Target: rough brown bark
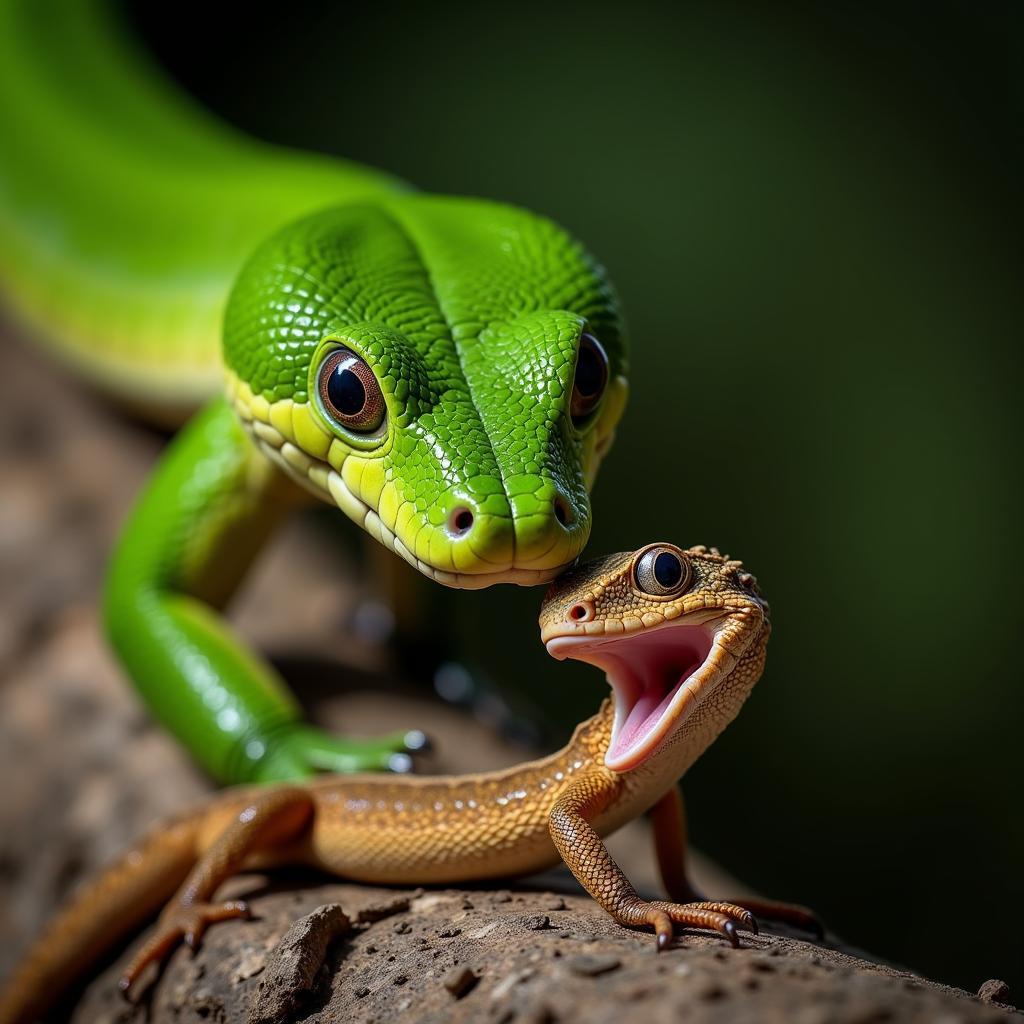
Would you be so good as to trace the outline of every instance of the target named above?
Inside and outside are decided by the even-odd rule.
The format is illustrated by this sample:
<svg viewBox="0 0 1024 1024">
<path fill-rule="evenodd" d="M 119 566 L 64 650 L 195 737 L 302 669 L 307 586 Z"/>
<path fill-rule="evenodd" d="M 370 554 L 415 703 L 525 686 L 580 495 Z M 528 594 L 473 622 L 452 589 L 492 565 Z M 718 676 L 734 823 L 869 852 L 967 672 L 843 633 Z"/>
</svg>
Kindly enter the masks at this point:
<svg viewBox="0 0 1024 1024">
<path fill-rule="evenodd" d="M 255 920 L 214 926 L 196 957 L 177 952 L 160 982 L 138 1008 L 128 1011 L 116 990 L 117 964 L 100 976 L 87 991 L 72 1019 L 78 1024 L 107 1021 L 195 1022 L 228 1021 L 280 1024 L 290 1021 L 518 1021 L 543 1022 L 704 1021 L 862 1024 L 869 1021 L 998 1022 L 1008 1016 L 1001 1008 L 894 968 L 870 963 L 842 949 L 822 947 L 781 935 L 744 936 L 738 951 L 716 938 L 686 933 L 671 950 L 655 955 L 652 935 L 620 929 L 586 896 L 540 889 L 395 891 L 293 877 L 281 888 L 249 878 L 231 891 L 255 890 Z M 340 911 L 321 908 L 340 905 L 353 922 L 369 909 L 371 921 L 338 931 Z M 328 950 L 317 970 L 305 947 Z"/>
<path fill-rule="evenodd" d="M 237 878 L 230 892 L 248 894 L 257 919 L 213 926 L 196 957 L 181 949 L 138 1008 L 125 1005 L 116 987 L 117 962 L 95 976 L 72 1013 L 75 1022 L 228 1022 L 252 1020 L 567 1021 L 694 1020 L 829 1022 L 1003 1020 L 997 1005 L 860 958 L 840 946 L 817 947 L 785 933 L 747 937 L 735 952 L 717 938 L 686 934 L 666 953 L 656 957 L 652 936 L 617 927 L 561 872 L 522 888 L 411 892 L 350 885 L 299 872 Z M 151 821 L 196 801 L 209 788 L 175 744 L 151 723 L 114 666 L 101 640 L 96 611 L 98 586 L 107 551 L 161 440 L 118 419 L 33 354 L 7 347 L 0 376 L 0 450 L 5 474 L 0 503 L 0 977 L 6 975 L 32 934 L 78 879 L 118 852 Z M 343 582 L 352 575 L 342 555 L 306 524 L 289 528 L 259 567 L 235 614 L 241 630 L 281 657 L 314 651 L 328 667 L 332 694 L 321 692 L 312 709 L 324 724 L 366 734 L 422 726 L 440 738 L 427 770 L 477 770 L 513 763 L 531 752 L 502 742 L 464 717 L 392 682 L 380 654 L 345 628 L 359 595 Z M 649 836 L 638 822 L 613 839 L 613 850 L 640 889 L 656 891 Z M 736 894 L 736 885 L 699 863 L 698 880 L 710 894 Z M 993 981 L 985 996 L 1005 1002 L 1010 996 Z"/>
</svg>

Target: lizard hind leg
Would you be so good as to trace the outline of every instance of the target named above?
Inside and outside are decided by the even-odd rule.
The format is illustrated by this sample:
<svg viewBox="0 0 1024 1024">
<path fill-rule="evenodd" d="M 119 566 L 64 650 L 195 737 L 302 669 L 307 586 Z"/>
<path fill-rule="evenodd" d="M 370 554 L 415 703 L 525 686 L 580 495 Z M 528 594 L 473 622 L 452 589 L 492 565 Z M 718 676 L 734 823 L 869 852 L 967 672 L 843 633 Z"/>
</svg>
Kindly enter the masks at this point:
<svg viewBox="0 0 1024 1024">
<path fill-rule="evenodd" d="M 280 786 L 260 793 L 232 808 L 233 813 L 227 822 L 217 821 L 219 828 L 206 845 L 201 835 L 199 843 L 206 848 L 160 916 L 154 932 L 135 955 L 119 981 L 120 988 L 127 995 L 150 964 L 161 964 L 182 941 L 195 950 L 209 924 L 235 918 L 248 918 L 250 909 L 243 900 L 216 902 L 213 897 L 221 884 L 241 869 L 254 854 L 269 851 L 299 839 L 313 820 L 313 802 L 308 792 L 296 787 Z"/>
<path fill-rule="evenodd" d="M 100 873 L 83 884 L 71 896 L 24 957 L 15 972 L 0 989 L 0 1024 L 26 1024 L 39 1018 L 59 997 L 117 942 L 132 932 L 167 901 L 195 863 L 201 816 L 190 814 L 156 828 Z"/>
</svg>

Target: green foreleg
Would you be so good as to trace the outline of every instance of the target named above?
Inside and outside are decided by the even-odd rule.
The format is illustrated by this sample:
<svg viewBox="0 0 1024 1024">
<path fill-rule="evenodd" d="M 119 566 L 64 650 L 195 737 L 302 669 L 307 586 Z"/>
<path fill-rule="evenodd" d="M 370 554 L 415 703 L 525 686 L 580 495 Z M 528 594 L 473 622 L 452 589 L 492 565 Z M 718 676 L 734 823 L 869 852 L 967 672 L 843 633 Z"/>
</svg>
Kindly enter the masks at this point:
<svg viewBox="0 0 1024 1024">
<path fill-rule="evenodd" d="M 284 516 L 304 499 L 302 494 L 254 449 L 227 406 L 219 400 L 197 416 L 171 445 L 130 518 L 114 557 L 107 583 L 105 613 L 108 634 L 127 671 L 152 711 L 185 745 L 211 775 L 225 783 L 302 777 L 318 770 L 371 770 L 395 765 L 395 753 L 404 750 L 400 735 L 372 741 L 344 741 L 304 724 L 297 703 L 272 668 L 244 647 L 219 614 L 261 545 Z"/>
</svg>

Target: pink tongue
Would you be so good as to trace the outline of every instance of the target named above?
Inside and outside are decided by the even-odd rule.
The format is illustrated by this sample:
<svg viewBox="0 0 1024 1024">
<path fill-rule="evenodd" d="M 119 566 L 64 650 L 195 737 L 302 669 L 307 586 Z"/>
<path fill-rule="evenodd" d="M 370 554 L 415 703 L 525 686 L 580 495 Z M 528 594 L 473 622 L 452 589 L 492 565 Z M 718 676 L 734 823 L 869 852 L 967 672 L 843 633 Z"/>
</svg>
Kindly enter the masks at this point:
<svg viewBox="0 0 1024 1024">
<path fill-rule="evenodd" d="M 637 700 L 618 733 L 614 741 L 609 748 L 608 755 L 614 759 L 620 757 L 645 738 L 659 720 L 679 688 L 678 683 L 665 692 L 660 688 L 645 688 L 644 692 Z"/>
</svg>

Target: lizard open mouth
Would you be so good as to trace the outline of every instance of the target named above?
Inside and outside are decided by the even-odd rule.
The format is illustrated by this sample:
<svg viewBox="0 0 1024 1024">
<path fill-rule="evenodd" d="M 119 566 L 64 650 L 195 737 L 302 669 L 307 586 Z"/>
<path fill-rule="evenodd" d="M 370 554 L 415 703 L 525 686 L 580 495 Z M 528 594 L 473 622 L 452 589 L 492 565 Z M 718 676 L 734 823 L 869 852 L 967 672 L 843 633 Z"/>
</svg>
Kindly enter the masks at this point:
<svg viewBox="0 0 1024 1024">
<path fill-rule="evenodd" d="M 716 629 L 712 623 L 698 625 L 670 622 L 630 634 L 598 635 L 564 635 L 552 637 L 546 644 L 548 652 L 558 660 L 571 659 L 586 662 L 604 670 L 613 691 L 615 710 L 611 741 L 605 757 L 606 766 L 616 772 L 631 770 L 648 759 L 662 743 L 698 706 L 702 698 L 734 664 L 732 657 L 715 642 Z"/>
</svg>

